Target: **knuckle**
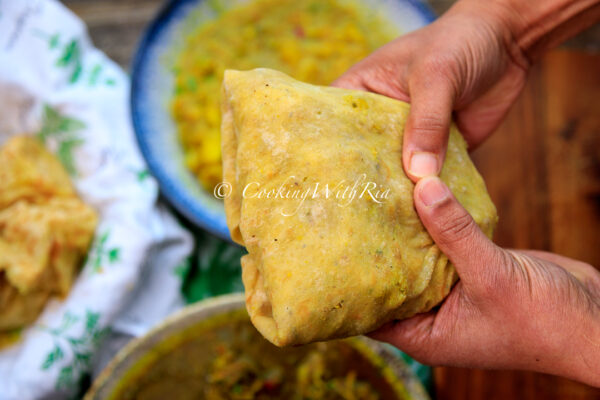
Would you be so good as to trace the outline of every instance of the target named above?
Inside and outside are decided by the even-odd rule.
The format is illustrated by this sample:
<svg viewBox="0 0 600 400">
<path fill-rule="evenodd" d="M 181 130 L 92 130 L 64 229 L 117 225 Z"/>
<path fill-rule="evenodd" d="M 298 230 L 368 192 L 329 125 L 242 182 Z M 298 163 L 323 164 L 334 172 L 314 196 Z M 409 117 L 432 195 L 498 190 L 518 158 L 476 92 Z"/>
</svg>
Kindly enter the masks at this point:
<svg viewBox="0 0 600 400">
<path fill-rule="evenodd" d="M 477 285 L 469 289 L 476 291 L 480 295 L 479 298 L 486 299 L 492 302 L 496 302 L 501 299 L 503 302 L 509 301 L 514 290 L 515 279 L 512 279 L 503 272 L 511 270 L 507 266 L 513 262 L 511 255 L 504 251 L 496 251 L 491 254 L 485 255 L 480 258 L 487 264 L 478 269 L 482 272 L 477 275 Z"/>
<path fill-rule="evenodd" d="M 418 135 L 437 136 L 441 136 L 445 135 L 448 128 L 446 121 L 440 114 L 440 116 L 430 115 L 425 115 L 415 116 L 412 121 L 411 126 L 411 130 Z"/>
<path fill-rule="evenodd" d="M 460 211 L 452 211 L 443 221 L 440 226 L 439 230 L 440 240 L 444 243 L 442 244 L 450 245 L 468 240 L 472 236 L 475 231 L 475 223 L 469 214 L 462 210 Z"/>
<path fill-rule="evenodd" d="M 450 58 L 439 53 L 435 53 L 429 55 L 425 57 L 421 65 L 419 66 L 419 70 L 424 74 L 437 74 L 435 76 L 447 77 L 448 73 L 448 67 L 452 61 Z"/>
<path fill-rule="evenodd" d="M 428 55 L 411 65 L 409 75 L 409 82 L 411 87 L 415 90 L 422 91 L 428 89 L 434 89 L 440 93 L 437 94 L 444 97 L 447 95 L 454 98 L 458 92 L 461 70 L 460 66 L 456 59 L 445 54 L 440 54 L 439 52 L 432 55 Z"/>
</svg>

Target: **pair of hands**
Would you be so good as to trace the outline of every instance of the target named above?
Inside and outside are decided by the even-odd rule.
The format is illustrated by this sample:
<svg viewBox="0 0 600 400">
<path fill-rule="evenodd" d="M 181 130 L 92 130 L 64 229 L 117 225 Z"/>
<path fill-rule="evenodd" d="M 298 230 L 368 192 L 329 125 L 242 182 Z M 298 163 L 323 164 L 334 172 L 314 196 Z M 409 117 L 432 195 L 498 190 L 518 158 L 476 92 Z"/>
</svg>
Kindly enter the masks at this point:
<svg viewBox="0 0 600 400">
<path fill-rule="evenodd" d="M 390 42 L 356 65 L 335 82 L 334 86 L 371 91 L 412 103 L 405 131 L 402 159 L 406 173 L 416 184 L 414 192 L 415 207 L 430 235 L 452 262 L 461 278 L 439 309 L 385 326 L 372 334 L 374 338 L 393 344 L 418 360 L 428 364 L 501 369 L 524 369 L 556 374 L 600 386 L 600 273 L 588 264 L 546 252 L 505 250 L 495 245 L 482 232 L 437 176 L 443 163 L 452 116 L 471 148 L 485 140 L 499 124 L 524 86 L 530 60 L 513 38 L 505 8 L 462 1 L 431 25 Z"/>
</svg>

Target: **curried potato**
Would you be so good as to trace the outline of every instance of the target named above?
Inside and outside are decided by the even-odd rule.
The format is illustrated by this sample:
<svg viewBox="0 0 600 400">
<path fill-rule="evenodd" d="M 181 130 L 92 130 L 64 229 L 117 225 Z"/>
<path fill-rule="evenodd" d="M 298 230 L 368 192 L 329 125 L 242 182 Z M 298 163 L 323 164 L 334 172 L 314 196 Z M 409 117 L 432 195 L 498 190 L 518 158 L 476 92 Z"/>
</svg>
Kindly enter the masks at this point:
<svg viewBox="0 0 600 400">
<path fill-rule="evenodd" d="M 222 178 L 220 139 L 219 90 L 225 69 L 247 69 L 266 67 L 280 70 L 299 80 L 322 85 L 328 85 L 354 64 L 377 48 L 394 38 L 399 32 L 358 0 L 254 0 L 221 13 L 216 19 L 201 25 L 189 35 L 176 60 L 174 68 L 175 91 L 171 103 L 171 110 L 184 152 L 186 166 L 195 174 L 206 189 L 212 192 L 213 188 Z"/>
</svg>

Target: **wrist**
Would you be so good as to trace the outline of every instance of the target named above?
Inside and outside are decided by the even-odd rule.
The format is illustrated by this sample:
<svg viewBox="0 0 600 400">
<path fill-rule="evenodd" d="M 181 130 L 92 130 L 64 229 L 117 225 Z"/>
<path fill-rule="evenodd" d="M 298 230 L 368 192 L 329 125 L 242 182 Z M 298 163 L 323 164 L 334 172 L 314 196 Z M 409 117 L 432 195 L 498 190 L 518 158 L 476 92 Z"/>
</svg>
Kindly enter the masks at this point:
<svg viewBox="0 0 600 400">
<path fill-rule="evenodd" d="M 491 0 L 487 1 L 475 0 L 462 0 L 457 3 L 456 8 L 464 10 L 470 10 L 481 16 L 491 15 L 497 21 L 509 52 L 519 64 L 530 63 L 536 60 L 546 51 L 558 45 L 567 39 L 597 22 L 600 18 L 600 0 L 549 0 L 539 1 L 517 0 Z"/>
<path fill-rule="evenodd" d="M 519 46 L 531 61 L 538 58 L 546 51 L 557 46 L 564 41 L 590 26 L 600 18 L 600 0 L 557 0 L 535 1 L 511 0 L 497 0 L 506 3 L 508 7 L 514 11 L 514 15 L 519 16 L 514 19 L 512 27 L 514 36 Z"/>
<path fill-rule="evenodd" d="M 500 42 L 503 46 L 505 51 L 512 61 L 525 70 L 527 70 L 531 64 L 530 60 L 519 44 L 518 38 L 518 34 L 522 29 L 524 22 L 521 15 L 519 15 L 518 10 L 510 6 L 509 2 L 505 0 L 491 0 L 487 1 L 475 0 L 460 0 L 449 10 L 447 14 L 455 14 L 466 15 L 470 20 L 483 22 Z"/>
</svg>

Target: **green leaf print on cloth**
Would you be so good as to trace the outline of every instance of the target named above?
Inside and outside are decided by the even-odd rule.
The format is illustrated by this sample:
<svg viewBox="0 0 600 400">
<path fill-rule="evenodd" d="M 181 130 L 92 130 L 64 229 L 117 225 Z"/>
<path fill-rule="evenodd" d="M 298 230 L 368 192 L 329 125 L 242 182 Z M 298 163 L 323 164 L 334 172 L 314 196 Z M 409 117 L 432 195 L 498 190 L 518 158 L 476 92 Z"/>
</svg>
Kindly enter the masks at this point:
<svg viewBox="0 0 600 400">
<path fill-rule="evenodd" d="M 40 369 L 45 370 L 49 370 L 53 368 L 60 368 L 55 384 L 56 389 L 70 389 L 79 386 L 79 380 L 85 377 L 81 372 L 89 370 L 93 350 L 107 333 L 109 328 L 100 329 L 98 324 L 100 317 L 100 313 L 87 309 L 84 315 L 77 316 L 70 312 L 64 313 L 62 322 L 58 328 L 40 327 L 41 330 L 51 335 L 54 342 L 54 346 L 50 352 L 44 356 L 40 365 Z M 73 327 L 81 323 L 80 335 L 70 335 L 66 333 Z M 63 365 L 59 362 L 70 357 L 70 361 Z"/>
<path fill-rule="evenodd" d="M 82 64 L 80 44 L 78 39 L 71 39 L 62 49 L 60 58 L 56 62 L 56 66 L 66 68 L 70 68 L 71 71 L 69 79 L 69 83 L 74 83 L 80 78 L 83 67 Z"/>
<path fill-rule="evenodd" d="M 143 182 L 148 178 L 151 176 L 150 171 L 146 168 L 136 172 L 136 177 L 138 181 L 139 182 Z"/>
<path fill-rule="evenodd" d="M 104 266 L 108 264 L 113 264 L 119 261 L 120 257 L 120 247 L 108 247 L 107 242 L 110 236 L 110 231 L 105 231 L 105 232 L 97 236 L 88 254 L 88 260 L 85 261 L 87 266 L 89 261 L 93 272 L 102 272 Z"/>
<path fill-rule="evenodd" d="M 36 28 L 33 32 L 35 36 L 47 42 L 49 51 L 56 52 L 57 57 L 54 66 L 67 71 L 68 83 L 73 84 L 81 82 L 92 88 L 100 83 L 106 86 L 114 86 L 116 82 L 115 78 L 111 76 L 104 76 L 105 69 L 102 62 L 86 63 L 86 59 L 82 50 L 82 45 L 79 37 L 63 40 L 60 33 L 50 34 Z"/>
<path fill-rule="evenodd" d="M 191 252 L 192 239 L 173 219 L 158 198 L 158 184 L 150 174 L 138 148 L 133 127 L 126 108 L 130 94 L 130 80 L 125 71 L 94 46 L 84 23 L 59 0 L 0 0 L 0 70 L 0 83 L 4 114 L 15 117 L 4 122 L 14 128 L 2 133 L 2 141 L 27 132 L 45 145 L 65 167 L 79 196 L 98 212 L 99 223 L 84 264 L 67 295 L 51 298 L 37 321 L 25 328 L 10 333 L 0 354 L 0 400 L 81 398 L 89 384 L 92 364 L 101 346 L 95 344 L 106 328 L 120 321 L 124 334 L 140 333 L 181 304 L 180 282 L 171 271 Z M 136 301 L 132 295 L 145 294 L 153 308 L 146 314 L 143 306 L 137 320 L 119 319 L 121 315 L 135 315 L 130 305 Z M 148 289 L 145 284 L 154 279 L 160 284 Z"/>
<path fill-rule="evenodd" d="M 74 150 L 85 141 L 77 133 L 86 127 L 85 123 L 77 119 L 65 116 L 50 106 L 45 104 L 42 120 L 42 127 L 36 136 L 46 145 L 51 140 L 55 142 L 57 147 L 55 154 L 70 175 L 74 177 L 77 173 L 73 156 Z"/>
<path fill-rule="evenodd" d="M 41 369 L 45 370 L 49 369 L 56 361 L 61 360 L 64 356 L 64 354 L 61 348 L 57 345 L 55 345 L 54 349 L 49 353 L 43 363 Z"/>
</svg>

